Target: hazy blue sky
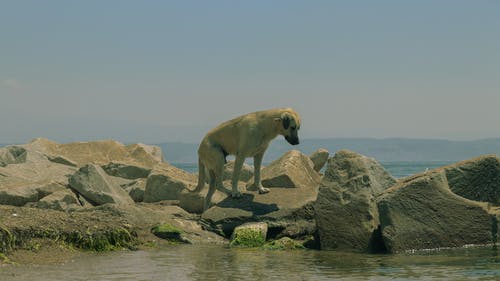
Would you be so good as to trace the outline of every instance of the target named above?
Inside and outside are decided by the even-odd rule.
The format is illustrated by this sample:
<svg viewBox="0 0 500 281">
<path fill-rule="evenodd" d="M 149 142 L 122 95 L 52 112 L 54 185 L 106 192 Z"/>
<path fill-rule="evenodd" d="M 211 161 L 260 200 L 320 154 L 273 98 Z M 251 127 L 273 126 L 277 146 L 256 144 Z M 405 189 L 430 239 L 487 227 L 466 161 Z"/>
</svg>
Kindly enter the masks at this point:
<svg viewBox="0 0 500 281">
<path fill-rule="evenodd" d="M 500 1 L 443 1 L 169 1 L 0 1 L 0 142 L 25 142 L 36 137 L 45 137 L 60 141 L 89 140 L 111 138 L 126 142 L 199 141 L 208 130 L 221 122 L 246 112 L 285 106 L 294 107 L 303 117 L 301 137 L 403 137 L 469 139 L 500 137 Z"/>
</svg>

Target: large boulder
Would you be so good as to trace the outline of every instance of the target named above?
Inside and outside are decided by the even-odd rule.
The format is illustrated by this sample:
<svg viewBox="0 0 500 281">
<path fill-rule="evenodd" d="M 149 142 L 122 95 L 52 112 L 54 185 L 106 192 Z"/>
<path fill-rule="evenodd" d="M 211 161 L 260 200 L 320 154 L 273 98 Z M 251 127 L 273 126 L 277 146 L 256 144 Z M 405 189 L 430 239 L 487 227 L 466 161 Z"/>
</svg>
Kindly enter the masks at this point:
<svg viewBox="0 0 500 281">
<path fill-rule="evenodd" d="M 88 200 L 94 206 L 110 203 L 125 205 L 133 204 L 134 202 L 125 190 L 120 187 L 119 178 L 114 178 L 106 174 L 106 173 L 99 165 L 89 164 L 80 169 L 69 178 L 69 186 Z"/>
<path fill-rule="evenodd" d="M 321 249 L 338 249 L 354 251 L 375 251 L 372 242 L 379 223 L 377 206 L 375 200 L 376 196 L 397 182 L 376 160 L 347 150 L 341 150 L 328 160 L 326 171 L 320 186 L 317 201 L 314 206 L 320 244 Z"/>
<path fill-rule="evenodd" d="M 318 149 L 309 155 L 309 157 L 311 160 L 312 161 L 314 170 L 318 172 L 323 168 L 327 161 L 329 156 L 329 151 L 323 148 L 319 148 L 321 149 Z"/>
<path fill-rule="evenodd" d="M 261 170 L 261 184 L 265 187 L 299 188 L 318 186 L 321 180 L 320 174 L 313 169 L 314 165 L 308 156 L 296 150 L 291 150 Z M 252 178 L 247 184 L 247 189 L 253 191 L 257 189 Z"/>
<path fill-rule="evenodd" d="M 197 176 L 167 164 L 163 164 L 156 167 L 147 178 L 147 181 L 144 196 L 144 202 L 156 202 L 164 200 L 179 200 L 179 197 L 182 191 L 196 185 L 197 181 Z"/>
<path fill-rule="evenodd" d="M 500 203 L 500 159 L 494 155 L 488 155 L 464 161 L 448 166 L 444 167 L 447 179 L 450 187 L 453 192 L 465 198 L 477 201 L 488 202 L 498 206 Z"/>
<path fill-rule="evenodd" d="M 488 244 L 493 242 L 493 226 L 496 221 L 486 210 L 487 204 L 469 200 L 454 193 L 450 190 L 445 172 L 441 168 L 426 173 L 403 179 L 396 185 L 387 190 L 377 199 L 380 216 L 381 235 L 385 246 L 388 252 L 393 253 L 416 249 L 429 249 L 447 247 L 459 247 L 470 244 Z"/>
</svg>

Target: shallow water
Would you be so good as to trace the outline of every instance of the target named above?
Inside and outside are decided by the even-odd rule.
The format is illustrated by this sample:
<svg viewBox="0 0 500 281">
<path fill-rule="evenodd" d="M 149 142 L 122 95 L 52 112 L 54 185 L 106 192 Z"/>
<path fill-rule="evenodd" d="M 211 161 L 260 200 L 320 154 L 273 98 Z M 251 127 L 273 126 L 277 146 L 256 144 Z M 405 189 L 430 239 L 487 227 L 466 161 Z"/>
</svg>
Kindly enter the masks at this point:
<svg viewBox="0 0 500 281">
<path fill-rule="evenodd" d="M 21 265 L 0 267 L 0 281 L 45 280 L 167 280 L 285 280 L 289 281 L 300 280 L 476 280 L 500 280 L 500 261 L 497 250 L 490 247 L 449 250 L 392 255 L 371 255 L 308 250 L 302 251 L 275 251 L 255 249 L 232 249 L 219 245 L 176 245 L 148 251 L 123 251 L 100 254 L 86 254 L 62 265 Z"/>
</svg>

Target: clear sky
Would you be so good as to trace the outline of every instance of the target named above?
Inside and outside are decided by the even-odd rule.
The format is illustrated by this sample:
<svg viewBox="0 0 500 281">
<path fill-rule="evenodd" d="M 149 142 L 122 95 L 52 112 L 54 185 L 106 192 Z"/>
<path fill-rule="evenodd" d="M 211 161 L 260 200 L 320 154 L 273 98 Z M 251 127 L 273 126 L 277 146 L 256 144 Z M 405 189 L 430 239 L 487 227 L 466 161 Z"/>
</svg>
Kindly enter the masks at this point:
<svg viewBox="0 0 500 281">
<path fill-rule="evenodd" d="M 276 107 L 294 107 L 302 116 L 301 136 L 305 138 L 326 137 L 387 137 L 469 139 L 500 137 L 500 1 L 491 0 L 389 1 L 160 1 L 38 1 L 0 0 L 0 143 L 26 142 L 35 137 L 45 137 L 62 142 L 113 138 L 123 142 L 156 143 L 166 141 L 198 142 L 208 130 L 223 121 L 244 113 Z"/>
</svg>

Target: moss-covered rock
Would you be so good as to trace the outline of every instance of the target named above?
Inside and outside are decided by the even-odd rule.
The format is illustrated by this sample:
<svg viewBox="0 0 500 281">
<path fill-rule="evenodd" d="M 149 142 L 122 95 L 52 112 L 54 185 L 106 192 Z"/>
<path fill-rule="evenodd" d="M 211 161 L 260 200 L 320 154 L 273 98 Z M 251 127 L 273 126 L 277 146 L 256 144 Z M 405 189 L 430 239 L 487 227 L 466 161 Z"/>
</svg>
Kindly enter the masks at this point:
<svg viewBox="0 0 500 281">
<path fill-rule="evenodd" d="M 189 241 L 182 236 L 183 232 L 183 231 L 171 225 L 172 224 L 164 223 L 166 224 L 161 224 L 156 226 L 151 229 L 151 232 L 156 236 L 163 239 L 173 242 L 190 243 Z"/>
<path fill-rule="evenodd" d="M 288 250 L 305 249 L 305 248 L 302 242 L 294 240 L 288 237 L 283 237 L 283 238 L 266 243 L 263 247 L 264 249 L 273 250 Z"/>
<path fill-rule="evenodd" d="M 266 223 L 249 223 L 242 225 L 235 228 L 231 238 L 230 247 L 239 247 L 248 248 L 259 247 L 263 246 L 266 240 L 267 232 L 268 227 Z"/>
</svg>

